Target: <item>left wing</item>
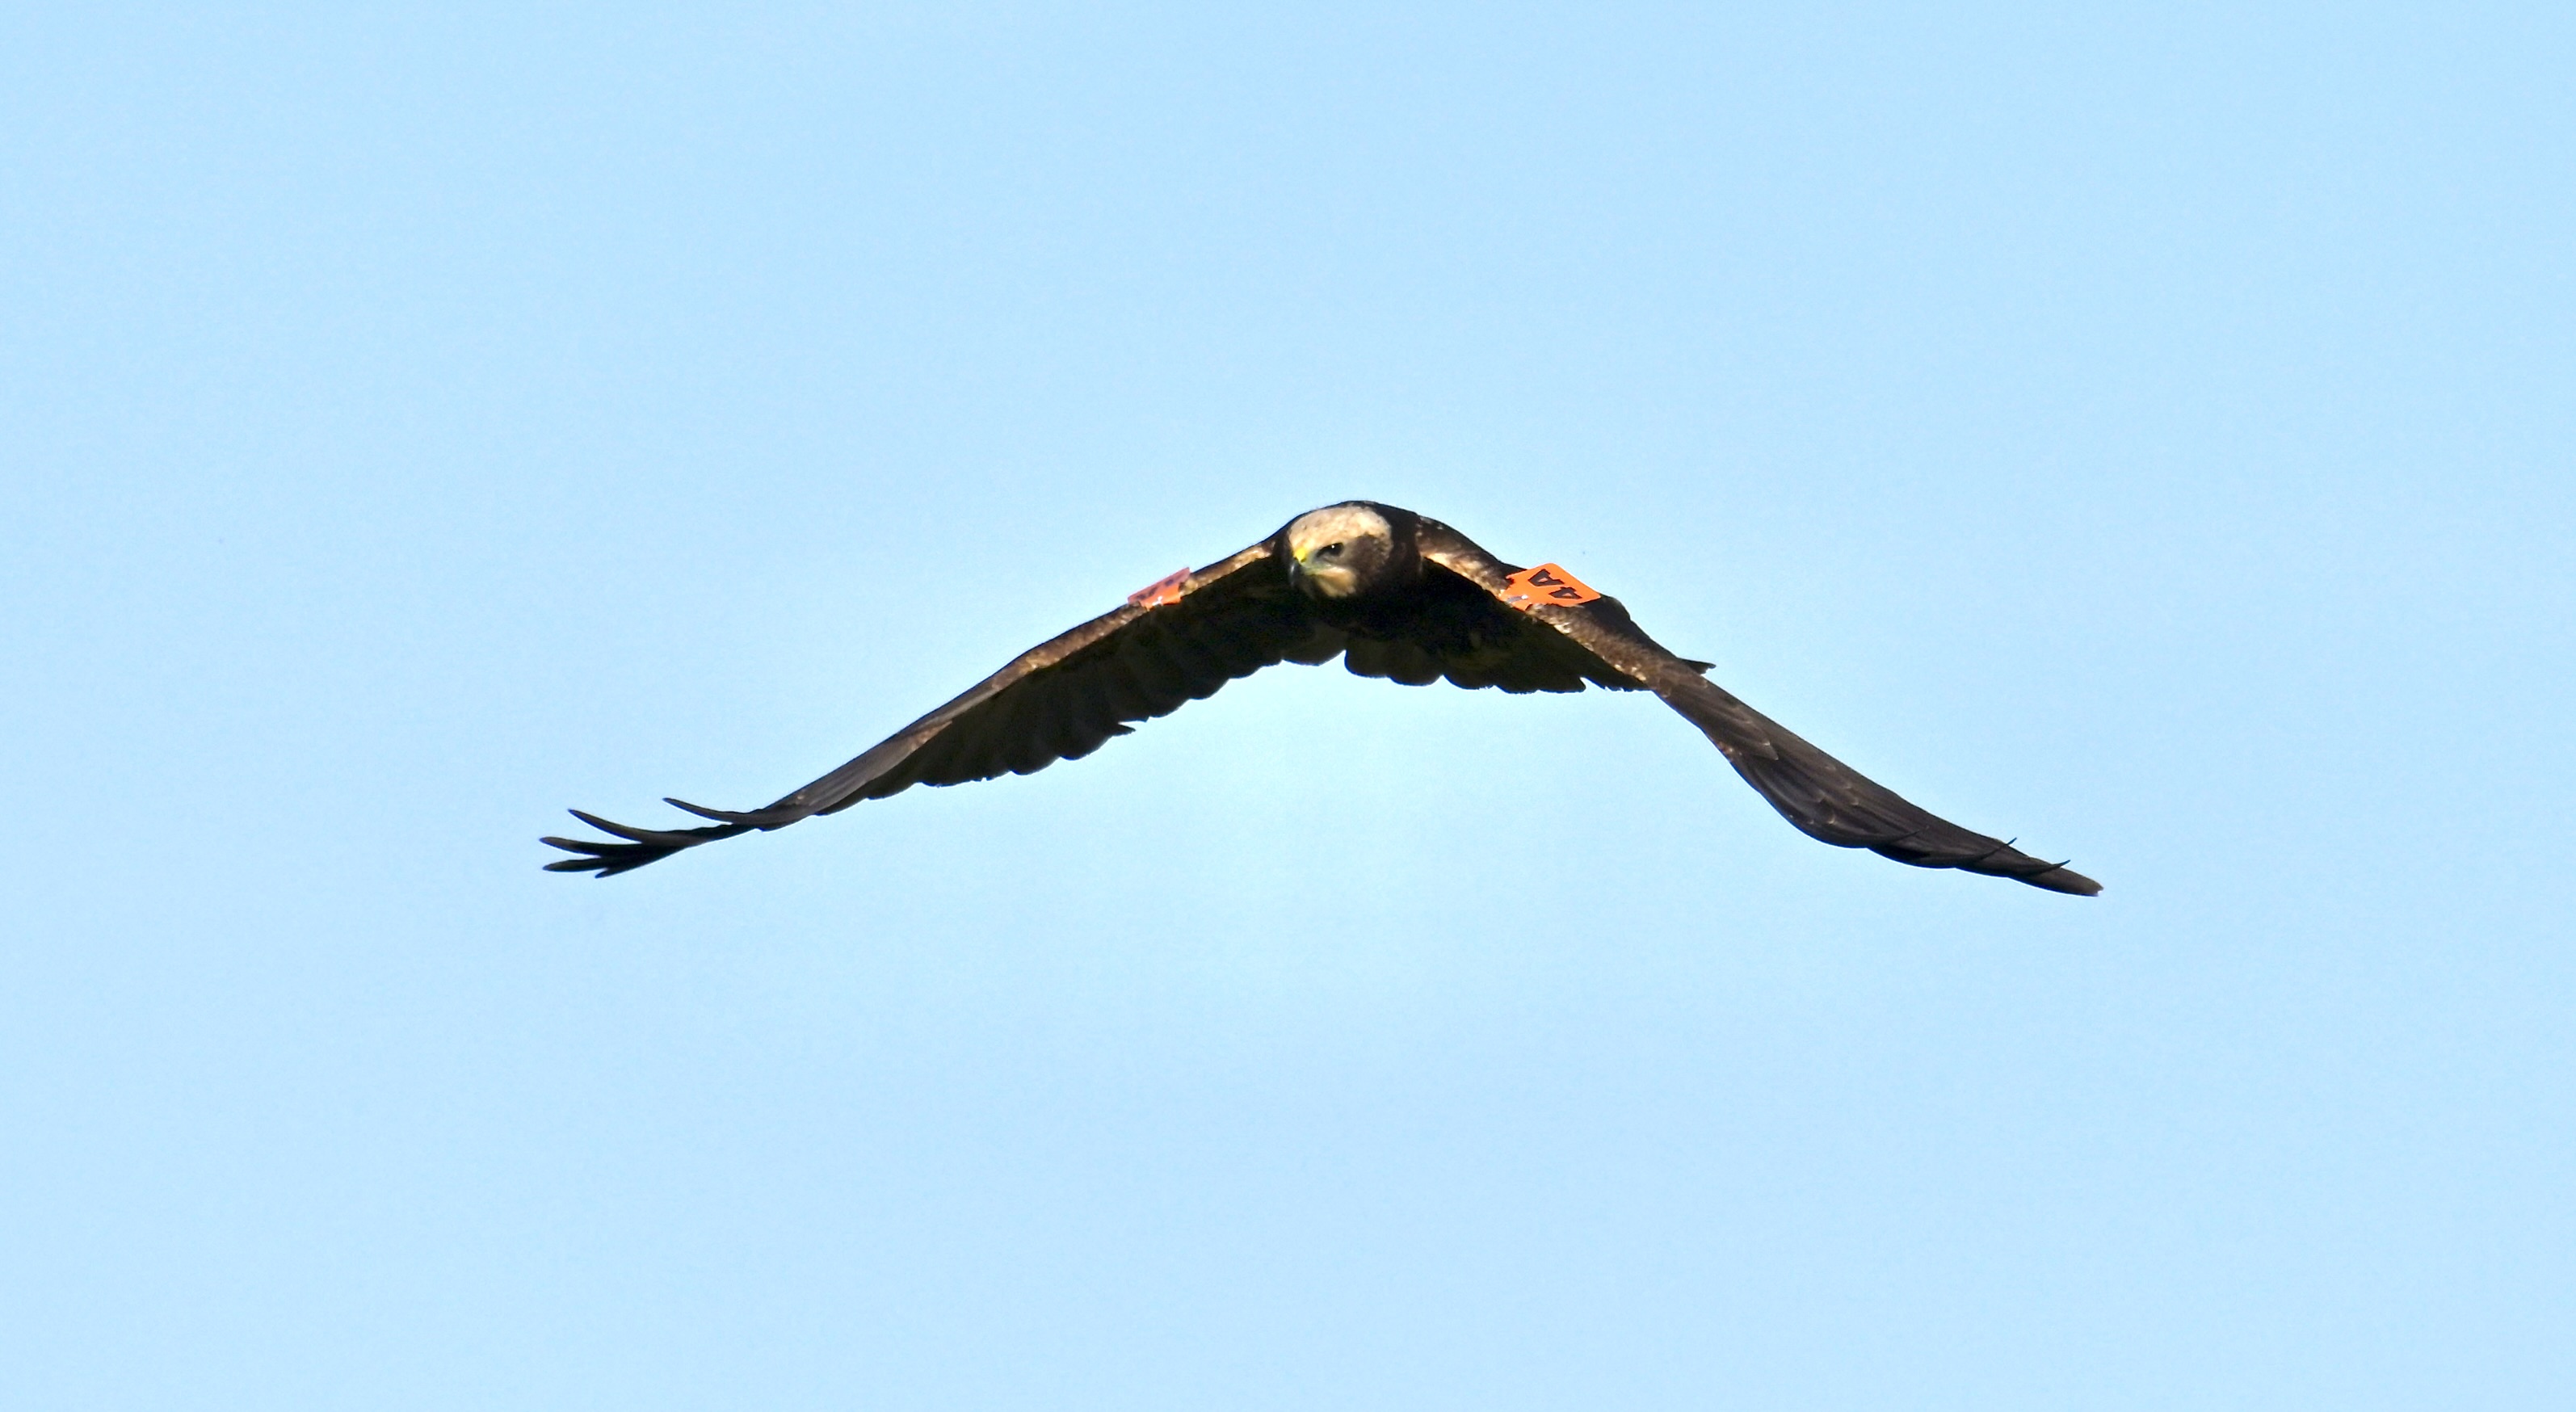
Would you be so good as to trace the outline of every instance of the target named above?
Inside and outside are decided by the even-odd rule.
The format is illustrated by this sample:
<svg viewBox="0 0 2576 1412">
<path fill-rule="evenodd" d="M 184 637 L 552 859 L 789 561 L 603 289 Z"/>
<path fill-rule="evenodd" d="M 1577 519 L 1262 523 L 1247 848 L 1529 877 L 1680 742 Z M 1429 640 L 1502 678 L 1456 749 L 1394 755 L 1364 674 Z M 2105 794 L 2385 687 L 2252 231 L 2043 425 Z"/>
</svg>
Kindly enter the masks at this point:
<svg viewBox="0 0 2576 1412">
<path fill-rule="evenodd" d="M 1864 848 L 1903 863 L 2012 878 L 2045 889 L 2089 897 L 2102 889 L 2094 880 L 1938 817 L 1875 782 L 1761 714 L 1701 675 L 1707 664 L 1680 659 L 1647 636 L 1615 599 L 1604 597 L 1575 606 L 1532 604 L 1529 615 L 1561 633 L 1616 673 L 1641 682 L 1707 735 L 1741 776 L 1799 830 L 1828 844 Z M 1497 560 L 1453 529 L 1425 518 L 1416 534 L 1424 557 L 1503 601 L 1514 592 L 1507 581 L 1519 569 Z"/>
<path fill-rule="evenodd" d="M 1199 571 L 1179 573 L 1131 597 L 1130 602 L 1023 653 L 984 681 L 819 779 L 758 810 L 732 812 L 665 800 L 714 824 L 661 831 L 626 826 L 574 809 L 575 816 L 623 843 L 547 837 L 541 841 L 579 856 L 547 864 L 548 870 L 615 876 L 693 846 L 755 830 L 770 830 L 920 784 L 943 785 L 1034 771 L 1060 759 L 1080 758 L 1139 721 L 1167 714 L 1187 701 L 1211 695 L 1226 682 L 1282 660 L 1321 662 L 1343 649 L 1342 636 L 1316 622 L 1263 541 Z"/>
</svg>

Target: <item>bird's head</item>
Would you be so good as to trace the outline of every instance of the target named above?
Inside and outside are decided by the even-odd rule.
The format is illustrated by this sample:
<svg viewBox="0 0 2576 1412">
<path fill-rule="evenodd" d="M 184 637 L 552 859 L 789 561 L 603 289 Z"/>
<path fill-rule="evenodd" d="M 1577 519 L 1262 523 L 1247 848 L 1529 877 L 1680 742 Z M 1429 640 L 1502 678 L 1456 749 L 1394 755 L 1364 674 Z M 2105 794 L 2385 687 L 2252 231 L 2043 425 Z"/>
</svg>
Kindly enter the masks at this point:
<svg viewBox="0 0 2576 1412">
<path fill-rule="evenodd" d="M 1325 598 L 1346 598 L 1369 591 L 1385 579 L 1396 550 L 1394 527 L 1383 514 L 1363 503 L 1346 503 L 1312 511 L 1293 520 L 1285 530 L 1291 579 L 1307 594 Z"/>
</svg>

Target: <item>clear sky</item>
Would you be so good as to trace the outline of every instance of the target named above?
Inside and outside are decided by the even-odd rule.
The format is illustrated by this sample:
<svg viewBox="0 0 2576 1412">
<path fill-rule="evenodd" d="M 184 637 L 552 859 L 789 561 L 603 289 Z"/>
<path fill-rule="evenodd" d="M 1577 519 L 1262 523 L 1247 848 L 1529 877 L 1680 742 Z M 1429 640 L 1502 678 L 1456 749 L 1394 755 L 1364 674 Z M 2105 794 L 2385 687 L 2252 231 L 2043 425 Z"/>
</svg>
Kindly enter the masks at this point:
<svg viewBox="0 0 2576 1412">
<path fill-rule="evenodd" d="M 0 1401 L 25 1408 L 2548 1408 L 2576 1399 L 2576 872 L 2567 861 L 2576 586 L 2576 23 L 2565 6 L 18 6 L 0 24 L 0 776 Z M 1748 700 L 1916 800 L 2102 878 L 2092 902 L 1827 848 L 1798 836 L 1653 700 L 1430 691 L 1282 667 L 1042 775 L 907 795 L 602 882 L 539 872 L 568 805 L 650 823 L 664 794 L 747 808 L 793 787 L 1129 590 L 1351 495 L 1419 508 L 1518 562 L 1562 561 Z"/>
</svg>

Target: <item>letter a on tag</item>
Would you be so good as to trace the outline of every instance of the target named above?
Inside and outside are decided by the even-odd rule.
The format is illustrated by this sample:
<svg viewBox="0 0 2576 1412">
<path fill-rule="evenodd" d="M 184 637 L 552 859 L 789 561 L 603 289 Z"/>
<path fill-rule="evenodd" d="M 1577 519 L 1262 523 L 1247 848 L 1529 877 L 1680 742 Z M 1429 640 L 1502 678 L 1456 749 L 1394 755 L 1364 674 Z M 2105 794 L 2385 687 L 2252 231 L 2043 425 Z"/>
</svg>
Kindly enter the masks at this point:
<svg viewBox="0 0 2576 1412">
<path fill-rule="evenodd" d="M 1593 601 L 1605 596 L 1579 581 L 1557 564 L 1550 563 L 1509 575 L 1502 600 L 1526 612 L 1543 604 L 1570 606 Z"/>
<path fill-rule="evenodd" d="M 1180 591 L 1193 572 L 1183 568 L 1128 596 L 1128 603 L 1141 607 L 1150 608 L 1179 603 L 1185 595 Z"/>
</svg>

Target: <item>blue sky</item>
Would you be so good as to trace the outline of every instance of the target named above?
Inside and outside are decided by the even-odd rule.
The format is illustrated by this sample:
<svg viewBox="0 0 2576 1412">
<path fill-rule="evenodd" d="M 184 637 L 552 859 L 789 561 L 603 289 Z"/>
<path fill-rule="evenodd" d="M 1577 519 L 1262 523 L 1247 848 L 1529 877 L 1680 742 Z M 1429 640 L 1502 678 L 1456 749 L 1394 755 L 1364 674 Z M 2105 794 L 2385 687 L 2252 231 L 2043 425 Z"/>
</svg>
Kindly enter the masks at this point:
<svg viewBox="0 0 2576 1412">
<path fill-rule="evenodd" d="M 26 10 L 0 22 L 1 733 L 16 836 L 0 860 L 0 1392 L 57 1407 L 2554 1407 L 2576 1390 L 2576 1110 L 2566 854 L 2576 433 L 2576 25 L 2553 7 L 2102 7 L 441 7 Z M 1350 495 L 1421 509 L 1519 562 L 1562 561 L 1743 697 L 1915 799 L 2101 877 L 2091 903 L 1821 847 L 1796 835 L 1653 701 L 1421 690 L 1284 667 L 1039 776 L 908 795 L 601 883 L 540 873 L 566 805 L 649 821 L 665 793 L 738 808 L 772 799 L 1132 588 Z"/>
</svg>

